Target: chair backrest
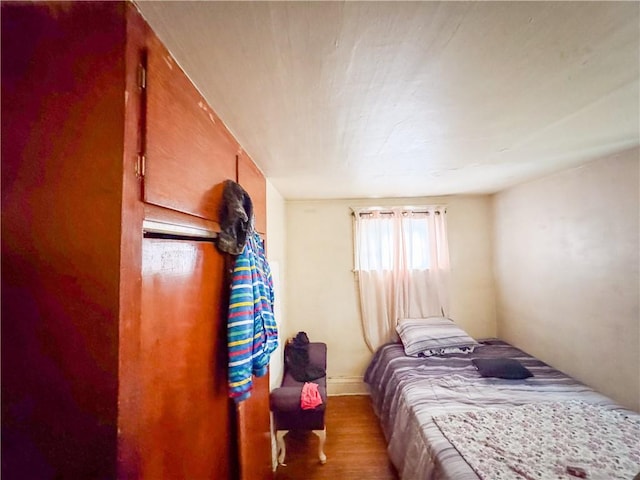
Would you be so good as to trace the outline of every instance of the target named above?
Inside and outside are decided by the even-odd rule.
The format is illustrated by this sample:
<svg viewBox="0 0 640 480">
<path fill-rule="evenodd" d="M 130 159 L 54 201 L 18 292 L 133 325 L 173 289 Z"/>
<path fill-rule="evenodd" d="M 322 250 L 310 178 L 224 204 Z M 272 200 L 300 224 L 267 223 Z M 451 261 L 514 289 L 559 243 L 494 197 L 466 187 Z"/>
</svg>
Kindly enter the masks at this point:
<svg viewBox="0 0 640 480">
<path fill-rule="evenodd" d="M 320 368 L 326 372 L 327 362 L 327 347 L 326 343 L 320 342 L 310 342 L 307 347 L 308 359 L 309 365 Z M 295 348 L 290 342 L 285 347 L 284 375 L 291 372 L 292 368 L 289 364 L 289 359 L 296 358 L 293 351 L 291 350 Z M 292 367 L 295 371 L 296 366 Z"/>
</svg>

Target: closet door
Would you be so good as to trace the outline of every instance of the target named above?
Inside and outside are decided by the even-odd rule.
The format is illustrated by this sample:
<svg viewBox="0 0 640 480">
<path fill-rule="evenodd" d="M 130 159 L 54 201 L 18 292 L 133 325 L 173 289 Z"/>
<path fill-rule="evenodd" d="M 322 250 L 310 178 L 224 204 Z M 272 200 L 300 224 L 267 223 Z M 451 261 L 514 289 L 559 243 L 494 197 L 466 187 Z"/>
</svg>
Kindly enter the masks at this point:
<svg viewBox="0 0 640 480">
<path fill-rule="evenodd" d="M 124 93 L 125 65 L 122 59 L 125 47 L 124 2 L 1 2 L 1 154 L 1 271 L 1 457 L 0 478 L 5 479 L 94 479 L 115 478 L 117 474 L 119 338 L 119 283 L 126 274 L 121 267 L 120 232 L 131 225 L 121 221 L 124 135 Z"/>
<path fill-rule="evenodd" d="M 141 81 L 144 86 L 146 105 L 141 149 L 145 152 L 143 197 L 145 202 L 219 222 L 219 208 L 222 196 L 222 181 L 236 178 L 235 158 L 239 145 L 155 35 L 151 34 L 147 40 L 146 67 L 146 77 Z"/>
<path fill-rule="evenodd" d="M 223 276 L 224 258 L 210 242 L 163 240 L 145 238 L 143 242 L 141 323 L 140 328 L 140 401 L 139 456 L 140 478 L 225 479 L 230 478 L 231 465 L 235 464 L 233 446 L 229 440 L 233 437 L 227 388 L 226 361 L 226 324 L 220 320 L 228 292 Z"/>
<path fill-rule="evenodd" d="M 237 405 L 238 418 L 237 422 L 240 469 L 240 480 L 265 480 L 273 478 L 271 451 L 270 417 L 269 396 L 269 374 L 259 378 L 254 376 L 252 394 L 250 398 Z"/>
</svg>

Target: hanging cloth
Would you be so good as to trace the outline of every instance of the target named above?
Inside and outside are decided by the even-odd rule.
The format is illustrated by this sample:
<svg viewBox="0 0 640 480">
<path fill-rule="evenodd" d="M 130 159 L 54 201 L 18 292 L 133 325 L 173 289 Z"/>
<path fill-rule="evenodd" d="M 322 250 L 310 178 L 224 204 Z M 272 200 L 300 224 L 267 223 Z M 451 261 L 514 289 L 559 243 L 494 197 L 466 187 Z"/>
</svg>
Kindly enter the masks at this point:
<svg viewBox="0 0 640 480">
<path fill-rule="evenodd" d="M 318 384 L 310 382 L 306 382 L 302 387 L 301 396 L 301 408 L 304 410 L 313 409 L 322 404 L 322 399 L 318 389 Z"/>
<path fill-rule="evenodd" d="M 252 386 L 252 375 L 260 377 L 267 373 L 270 356 L 278 344 L 278 333 L 273 311 L 274 303 L 273 283 L 270 268 L 265 255 L 263 242 L 258 233 L 252 232 L 248 237 L 242 253 L 236 257 L 235 265 L 233 269 L 227 328 L 229 363 L 229 395 L 238 402 L 249 397 Z"/>
<path fill-rule="evenodd" d="M 220 251 L 234 255 L 241 254 L 249 236 L 253 230 L 254 220 L 252 200 L 247 192 L 237 183 L 230 180 L 226 180 L 223 185 L 223 199 L 220 211 L 220 220 L 221 230 L 216 240 L 216 245 Z"/>
</svg>

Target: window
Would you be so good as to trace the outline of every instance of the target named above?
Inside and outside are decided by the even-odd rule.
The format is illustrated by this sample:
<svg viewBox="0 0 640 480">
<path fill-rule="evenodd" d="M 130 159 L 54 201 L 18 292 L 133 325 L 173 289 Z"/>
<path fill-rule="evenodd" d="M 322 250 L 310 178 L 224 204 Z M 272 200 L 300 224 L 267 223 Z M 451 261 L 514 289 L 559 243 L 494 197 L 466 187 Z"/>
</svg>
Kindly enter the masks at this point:
<svg viewBox="0 0 640 480">
<path fill-rule="evenodd" d="M 384 209 L 354 209 L 354 236 L 355 268 L 359 293 L 364 339 L 372 352 L 383 343 L 396 339 L 395 327 L 398 318 L 417 318 L 443 314 L 448 308 L 448 285 L 449 262 L 446 226 L 446 209 L 439 207 L 427 207 L 407 208 L 393 207 Z"/>
<path fill-rule="evenodd" d="M 384 210 L 365 210 L 354 213 L 359 216 L 356 237 L 356 270 L 371 271 L 382 271 L 400 268 L 407 270 L 428 270 L 432 264 L 430 256 L 432 251 L 429 232 L 429 215 L 436 215 L 441 214 L 424 210 L 394 209 L 390 211 Z"/>
</svg>

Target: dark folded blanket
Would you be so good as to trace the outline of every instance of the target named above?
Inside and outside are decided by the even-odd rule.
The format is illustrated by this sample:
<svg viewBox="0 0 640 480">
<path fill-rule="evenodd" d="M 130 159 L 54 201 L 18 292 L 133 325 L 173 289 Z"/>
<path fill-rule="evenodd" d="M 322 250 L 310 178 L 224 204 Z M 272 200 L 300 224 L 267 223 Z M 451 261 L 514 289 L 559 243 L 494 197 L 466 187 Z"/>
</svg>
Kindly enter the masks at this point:
<svg viewBox="0 0 640 480">
<path fill-rule="evenodd" d="M 286 350 L 285 360 L 288 370 L 296 381 L 302 382 L 306 382 L 320 378 L 326 375 L 325 370 L 321 367 L 310 363 L 308 350 L 309 342 L 308 335 L 304 332 L 299 332 L 293 340 Z"/>
</svg>

